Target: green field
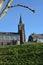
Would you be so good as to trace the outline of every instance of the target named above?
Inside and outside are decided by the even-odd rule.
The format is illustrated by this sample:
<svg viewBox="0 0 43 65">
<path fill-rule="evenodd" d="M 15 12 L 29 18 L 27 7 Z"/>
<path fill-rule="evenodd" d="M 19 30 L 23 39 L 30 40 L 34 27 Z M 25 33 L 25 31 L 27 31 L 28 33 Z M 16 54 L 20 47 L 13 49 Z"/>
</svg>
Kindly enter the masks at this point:
<svg viewBox="0 0 43 65">
<path fill-rule="evenodd" d="M 39 44 L 33 43 L 35 44 L 30 44 L 20 45 L 10 46 L 6 46 L 0 47 L 0 65 L 43 65 L 43 42 L 42 44 L 40 43 L 41 44 L 37 43 Z"/>
</svg>

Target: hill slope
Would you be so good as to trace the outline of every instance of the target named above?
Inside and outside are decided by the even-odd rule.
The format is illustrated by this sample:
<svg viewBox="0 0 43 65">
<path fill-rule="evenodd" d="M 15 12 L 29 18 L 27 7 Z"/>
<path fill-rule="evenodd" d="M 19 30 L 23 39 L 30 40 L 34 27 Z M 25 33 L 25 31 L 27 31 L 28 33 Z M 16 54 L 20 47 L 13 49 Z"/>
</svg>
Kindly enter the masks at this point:
<svg viewBox="0 0 43 65">
<path fill-rule="evenodd" d="M 25 45 L 21 45 L 17 46 L 16 44 L 16 46 L 12 46 L 0 47 L 0 65 L 43 65 L 43 44 L 29 44 Z"/>
</svg>

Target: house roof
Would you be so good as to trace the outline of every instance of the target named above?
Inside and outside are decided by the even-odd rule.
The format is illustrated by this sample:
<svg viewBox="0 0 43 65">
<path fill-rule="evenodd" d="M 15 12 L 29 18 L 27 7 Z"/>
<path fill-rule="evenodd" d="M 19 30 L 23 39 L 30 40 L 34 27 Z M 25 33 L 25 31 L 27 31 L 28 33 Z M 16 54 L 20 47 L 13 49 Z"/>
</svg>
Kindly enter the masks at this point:
<svg viewBox="0 0 43 65">
<path fill-rule="evenodd" d="M 0 35 L 17 35 L 15 36 L 20 35 L 19 33 L 11 32 L 0 32 Z"/>
<path fill-rule="evenodd" d="M 36 39 L 43 39 L 43 34 L 31 34 L 32 37 Z"/>
</svg>

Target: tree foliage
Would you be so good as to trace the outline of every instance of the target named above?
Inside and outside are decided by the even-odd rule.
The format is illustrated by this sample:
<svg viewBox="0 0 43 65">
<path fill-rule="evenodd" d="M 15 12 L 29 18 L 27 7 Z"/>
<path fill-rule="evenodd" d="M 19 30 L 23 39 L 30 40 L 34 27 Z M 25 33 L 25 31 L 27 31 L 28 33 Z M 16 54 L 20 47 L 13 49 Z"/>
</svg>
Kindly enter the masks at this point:
<svg viewBox="0 0 43 65">
<path fill-rule="evenodd" d="M 17 46 L 16 44 L 16 46 L 12 46 L 0 47 L 0 65 L 43 65 L 43 44 L 38 44 L 40 43 L 36 44 L 35 43 L 33 44 L 21 45 Z"/>
</svg>

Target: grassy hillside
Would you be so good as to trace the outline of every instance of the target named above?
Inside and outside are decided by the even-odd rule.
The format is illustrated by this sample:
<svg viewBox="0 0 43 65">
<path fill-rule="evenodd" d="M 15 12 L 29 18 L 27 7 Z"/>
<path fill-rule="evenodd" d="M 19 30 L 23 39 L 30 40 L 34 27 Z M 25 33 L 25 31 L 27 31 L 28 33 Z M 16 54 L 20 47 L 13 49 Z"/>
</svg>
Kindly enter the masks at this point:
<svg viewBox="0 0 43 65">
<path fill-rule="evenodd" d="M 21 45 L 17 46 L 16 44 L 16 46 L 12 46 L 0 47 L 0 65 L 43 65 L 43 44 L 29 44 L 25 45 Z"/>
</svg>

